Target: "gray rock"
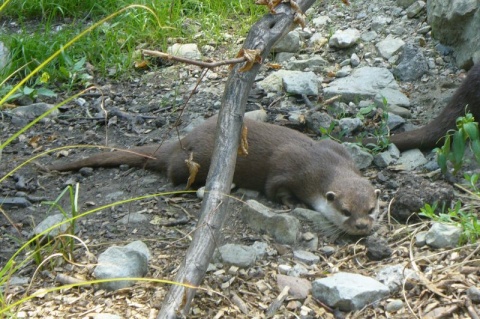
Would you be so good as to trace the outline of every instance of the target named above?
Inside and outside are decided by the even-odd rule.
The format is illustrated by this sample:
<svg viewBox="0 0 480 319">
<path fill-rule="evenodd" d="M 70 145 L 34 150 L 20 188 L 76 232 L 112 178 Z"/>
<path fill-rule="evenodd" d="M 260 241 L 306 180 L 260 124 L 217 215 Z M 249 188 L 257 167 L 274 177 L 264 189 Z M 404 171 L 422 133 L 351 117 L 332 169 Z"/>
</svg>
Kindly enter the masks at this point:
<svg viewBox="0 0 480 319">
<path fill-rule="evenodd" d="M 308 265 L 310 265 L 318 263 L 320 259 L 320 257 L 310 252 L 302 250 L 295 250 L 294 249 L 293 254 L 294 259 L 298 260 Z"/>
<path fill-rule="evenodd" d="M 30 207 L 32 204 L 27 198 L 23 197 L 2 197 L 0 201 L 0 207 L 7 208 L 21 208 Z"/>
<path fill-rule="evenodd" d="M 98 313 L 93 315 L 93 319 L 123 319 L 123 317 L 118 315 L 105 313 Z"/>
<path fill-rule="evenodd" d="M 347 133 L 351 133 L 363 127 L 363 121 L 358 118 L 343 118 L 338 121 L 340 127 L 342 131 Z"/>
<path fill-rule="evenodd" d="M 300 264 L 295 264 L 295 266 L 288 270 L 287 275 L 295 277 L 298 277 L 309 274 L 308 273 L 308 269 L 304 266 Z"/>
<path fill-rule="evenodd" d="M 117 191 L 110 193 L 106 195 L 105 196 L 105 200 L 109 202 L 112 201 L 120 200 L 125 195 L 123 191 Z"/>
<path fill-rule="evenodd" d="M 272 73 L 262 80 L 257 83 L 259 86 L 267 92 L 271 92 L 280 93 L 283 91 L 283 77 L 291 72 L 298 72 L 296 71 L 283 70 L 279 70 L 277 71 Z"/>
<path fill-rule="evenodd" d="M 277 284 L 280 292 L 286 286 L 290 287 L 289 291 L 289 295 L 296 299 L 305 299 L 309 294 L 312 288 L 311 283 L 306 279 L 278 274 L 277 277 Z"/>
<path fill-rule="evenodd" d="M 9 278 L 8 283 L 9 286 L 14 286 L 25 285 L 29 283 L 30 282 L 30 278 L 29 277 L 25 277 L 13 276 Z M 3 289 L 3 285 L 0 289 L 4 290 Z"/>
<path fill-rule="evenodd" d="M 61 225 L 59 224 L 67 220 L 67 217 L 62 214 L 57 214 L 49 216 L 37 225 L 35 227 L 32 232 L 33 236 L 39 235 L 41 233 L 52 227 L 59 225 L 44 235 L 47 236 L 54 237 L 58 235 L 66 232 L 71 225 L 71 223 L 67 222 Z"/>
<path fill-rule="evenodd" d="M 374 100 L 378 93 L 381 96 L 391 96 L 391 90 L 401 91 L 391 72 L 384 68 L 370 67 L 361 67 L 353 70 L 352 74 L 348 77 L 337 79 L 330 83 L 329 86 L 324 88 L 324 95 L 326 99 L 339 95 L 342 96 L 341 100 L 346 103 L 353 102 L 360 100 Z M 397 102 L 391 101 L 392 104 L 401 105 Z M 386 91 L 382 93 L 384 89 L 391 89 Z M 400 91 L 398 94 L 402 94 Z"/>
<path fill-rule="evenodd" d="M 134 212 L 129 214 L 128 214 L 121 218 L 118 222 L 119 223 L 127 225 L 133 223 L 143 223 L 148 222 L 149 218 L 143 214 L 142 213 Z"/>
<path fill-rule="evenodd" d="M 414 3 L 417 0 L 397 0 L 397 5 L 405 9 Z"/>
<path fill-rule="evenodd" d="M 324 246 L 319 249 L 321 253 L 325 255 L 325 256 L 329 256 L 333 255 L 336 251 L 336 248 L 335 248 L 331 246 Z"/>
<path fill-rule="evenodd" d="M 227 244 L 218 248 L 216 257 L 224 263 L 228 265 L 233 265 L 242 268 L 246 268 L 252 266 L 255 262 L 257 258 L 256 251 L 252 246 L 239 245 L 233 244 Z"/>
<path fill-rule="evenodd" d="M 311 23 L 316 27 L 314 28 L 318 28 L 329 25 L 331 22 L 331 20 L 329 16 L 318 16 L 313 19 L 312 19 Z"/>
<path fill-rule="evenodd" d="M 402 118 L 402 117 L 392 113 L 388 113 L 387 125 L 390 130 L 393 130 L 399 127 L 405 123 L 405 119 Z"/>
<path fill-rule="evenodd" d="M 374 156 L 373 161 L 376 166 L 380 168 L 384 168 L 391 164 L 395 162 L 395 160 L 388 151 L 384 151 L 384 152 L 379 153 Z"/>
<path fill-rule="evenodd" d="M 421 231 L 423 232 L 418 232 L 415 236 L 415 245 L 418 247 L 422 247 L 426 245 L 426 236 L 427 232 L 425 231 Z"/>
<path fill-rule="evenodd" d="M 352 67 L 357 67 L 360 63 L 360 59 L 358 55 L 354 53 L 353 53 L 350 58 L 350 62 Z"/>
<path fill-rule="evenodd" d="M 325 68 L 326 65 L 328 65 L 328 62 L 321 57 L 319 56 L 314 56 L 314 57 L 307 59 L 297 60 L 288 62 L 285 68 L 288 70 L 295 70 L 302 71 L 308 68 L 309 69 L 313 71 L 319 71 Z"/>
<path fill-rule="evenodd" d="M 385 267 L 381 269 L 377 272 L 376 279 L 383 284 L 387 286 L 391 293 L 393 294 L 401 290 L 405 281 L 414 281 L 419 280 L 418 275 L 412 270 L 400 264 L 395 265 L 390 265 Z"/>
<path fill-rule="evenodd" d="M 386 239 L 382 237 L 372 235 L 367 237 L 365 244 L 367 251 L 367 257 L 371 260 L 381 260 L 390 257 L 392 253 L 392 249 L 390 248 Z"/>
<path fill-rule="evenodd" d="M 90 167 L 84 167 L 80 169 L 79 172 L 83 177 L 88 177 L 92 175 L 93 175 L 94 171 L 94 169 Z"/>
<path fill-rule="evenodd" d="M 417 17 L 426 7 L 426 3 L 423 1 L 417 1 L 415 2 L 407 8 L 406 13 L 407 13 L 407 17 L 411 19 L 412 18 Z"/>
<path fill-rule="evenodd" d="M 402 81 L 412 81 L 420 79 L 428 70 L 428 65 L 427 61 L 419 47 L 410 43 L 405 45 L 397 65 L 393 70 L 393 74 Z"/>
<path fill-rule="evenodd" d="M 476 0 L 463 0 L 453 1 L 431 0 L 427 2 L 427 20 L 432 29 L 432 34 L 443 44 L 454 48 L 454 55 L 457 66 L 464 68 L 468 68 L 472 63 L 473 55 L 480 50 L 480 34 L 478 31 L 480 28 L 480 3 Z"/>
<path fill-rule="evenodd" d="M 142 241 L 137 241 L 123 247 L 115 246 L 110 247 L 98 257 L 98 264 L 94 270 L 94 274 L 97 279 L 109 279 L 135 277 L 142 277 L 146 275 L 148 270 L 148 262 L 150 258 L 150 253 L 147 246 Z M 103 289 L 112 291 L 131 286 L 136 282 L 132 280 L 123 280 L 121 281 L 113 281 L 100 283 L 99 286 Z"/>
<path fill-rule="evenodd" d="M 399 149 L 397 148 L 395 144 L 389 144 L 387 149 L 390 153 L 393 159 L 399 159 L 401 154 Z"/>
<path fill-rule="evenodd" d="M 404 169 L 409 170 L 413 170 L 418 167 L 427 163 L 427 160 L 421 151 L 417 149 L 411 149 L 413 150 L 409 150 L 402 153 L 397 163 L 403 166 Z"/>
<path fill-rule="evenodd" d="M 358 145 L 353 143 L 343 143 L 343 144 L 347 149 L 348 153 L 349 152 L 353 159 L 357 168 L 360 169 L 364 169 L 368 167 L 372 164 L 373 160 L 373 156 L 368 152 Z"/>
<path fill-rule="evenodd" d="M 390 103 L 387 107 L 387 111 L 390 113 L 398 115 L 402 117 L 403 118 L 411 118 L 412 116 L 411 112 L 407 109 L 407 108 L 396 105 L 390 105 Z"/>
<path fill-rule="evenodd" d="M 462 234 L 462 228 L 452 225 L 440 223 L 434 223 L 431 228 L 427 231 L 426 238 L 426 242 L 430 247 L 437 248 L 441 248 L 454 247 L 458 246 L 460 238 Z"/>
<path fill-rule="evenodd" d="M 394 299 L 387 303 L 385 309 L 387 312 L 394 313 L 404 308 L 404 304 L 402 300 L 398 299 Z"/>
<path fill-rule="evenodd" d="M 348 65 L 343 67 L 335 73 L 337 78 L 342 78 L 347 76 L 351 74 L 352 69 L 350 65 Z M 350 61 L 347 62 L 350 63 Z"/>
<path fill-rule="evenodd" d="M 8 63 L 9 51 L 8 49 L 3 42 L 0 41 L 0 69 L 3 69 L 7 64 Z"/>
<path fill-rule="evenodd" d="M 275 54 L 275 61 L 279 63 L 287 62 L 291 60 L 294 56 L 295 58 L 295 53 L 287 52 L 277 52 L 279 53 Z"/>
<path fill-rule="evenodd" d="M 50 104 L 44 103 L 35 103 L 30 105 L 20 106 L 15 108 L 8 112 L 17 116 L 28 120 L 32 120 L 38 117 L 48 111 L 52 110 L 55 106 Z M 56 117 L 59 113 L 58 109 L 54 109 L 47 117 L 48 118 Z"/>
<path fill-rule="evenodd" d="M 309 38 L 308 45 L 311 47 L 321 47 L 325 45 L 328 41 L 328 39 L 324 37 L 321 33 L 314 33 L 310 39 Z"/>
<path fill-rule="evenodd" d="M 377 32 L 373 31 L 368 31 L 364 33 L 362 33 L 361 38 L 362 41 L 366 42 L 370 42 L 376 39 L 378 35 Z"/>
<path fill-rule="evenodd" d="M 468 288 L 466 292 L 467 292 L 467 295 L 474 304 L 480 304 L 480 289 L 476 287 L 472 286 L 473 287 Z"/>
<path fill-rule="evenodd" d="M 316 251 L 318 248 L 318 237 L 317 235 L 310 232 L 307 232 L 301 235 L 300 242 L 298 243 L 299 247 L 301 247 L 309 251 Z"/>
<path fill-rule="evenodd" d="M 282 38 L 273 46 L 272 51 L 273 52 L 290 52 L 294 53 L 298 51 L 300 48 L 300 34 L 296 31 L 291 31 Z"/>
<path fill-rule="evenodd" d="M 190 59 L 201 59 L 201 53 L 198 48 L 197 44 L 192 43 L 182 44 L 176 43 L 167 48 L 167 53 L 173 55 L 183 57 Z"/>
<path fill-rule="evenodd" d="M 292 245 L 296 243 L 300 228 L 300 222 L 293 216 L 285 214 L 278 214 L 271 212 L 268 208 L 254 200 L 248 200 L 244 206 L 243 206 L 241 215 L 245 223 L 257 232 L 266 233 L 279 243 Z"/>
<path fill-rule="evenodd" d="M 321 132 L 320 128 L 324 128 L 328 129 L 332 123 L 333 119 L 331 116 L 324 112 L 320 112 L 316 111 L 311 113 L 307 113 L 306 119 L 307 127 L 316 134 L 320 136 Z"/>
<path fill-rule="evenodd" d="M 276 251 L 270 247 L 269 246 L 267 243 L 257 241 L 251 246 L 255 252 L 257 259 L 262 259 L 267 255 L 271 256 L 276 255 Z"/>
<path fill-rule="evenodd" d="M 392 105 L 410 108 L 411 104 L 409 98 L 403 93 L 397 89 L 387 88 L 382 89 L 376 94 L 374 98 L 374 102 L 377 107 L 384 107 L 384 99 L 387 103 L 387 107 Z"/>
<path fill-rule="evenodd" d="M 249 119 L 261 122 L 266 122 L 267 118 L 267 112 L 263 109 L 258 109 L 260 110 L 256 110 L 250 111 L 245 113 L 244 117 Z"/>
<path fill-rule="evenodd" d="M 391 17 L 381 16 L 374 16 L 371 23 L 371 29 L 377 32 L 382 32 L 380 31 L 384 30 L 385 26 L 390 24 L 392 23 L 392 19 Z"/>
<path fill-rule="evenodd" d="M 315 280 L 312 284 L 312 293 L 314 297 L 324 302 L 329 306 L 334 308 L 338 308 L 342 311 L 352 311 L 360 309 L 369 304 L 386 297 L 390 294 L 388 287 L 373 279 L 362 275 L 341 272 L 329 277 Z"/>
<path fill-rule="evenodd" d="M 391 57 L 399 52 L 405 44 L 405 42 L 404 41 L 389 34 L 385 39 L 377 43 L 376 46 L 378 52 L 382 57 L 386 59 L 390 59 Z"/>
<path fill-rule="evenodd" d="M 343 49 L 348 48 L 356 44 L 356 43 L 360 36 L 360 32 L 356 29 L 351 28 L 344 30 L 337 30 L 332 36 L 329 41 L 329 46 L 335 48 Z"/>
<path fill-rule="evenodd" d="M 318 96 L 318 87 L 317 76 L 312 72 L 291 71 L 283 76 L 283 82 L 284 88 L 287 93 L 301 95 L 309 95 Z"/>
</svg>

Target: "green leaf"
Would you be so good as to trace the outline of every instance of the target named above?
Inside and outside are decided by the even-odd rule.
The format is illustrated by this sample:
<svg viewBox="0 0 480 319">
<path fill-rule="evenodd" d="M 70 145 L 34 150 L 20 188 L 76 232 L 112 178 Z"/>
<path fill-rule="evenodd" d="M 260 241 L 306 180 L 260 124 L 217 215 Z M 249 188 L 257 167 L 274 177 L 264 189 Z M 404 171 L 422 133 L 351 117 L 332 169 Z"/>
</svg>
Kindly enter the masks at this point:
<svg viewBox="0 0 480 319">
<path fill-rule="evenodd" d="M 26 85 L 23 89 L 23 94 L 26 95 L 30 95 L 36 90 L 33 88 L 31 88 L 27 86 Z"/>
<path fill-rule="evenodd" d="M 439 151 L 438 153 L 437 151 L 437 162 L 442 172 L 442 173 L 446 173 L 447 169 L 447 157 L 443 152 Z"/>
<path fill-rule="evenodd" d="M 453 134 L 452 145 L 452 150 L 454 158 L 454 166 L 461 165 L 464 156 L 465 148 L 465 142 L 463 138 L 463 135 L 461 131 L 457 131 Z"/>
<path fill-rule="evenodd" d="M 40 88 L 37 90 L 37 94 L 40 95 L 48 97 L 56 97 L 57 95 L 56 93 L 49 89 L 45 88 Z"/>
<path fill-rule="evenodd" d="M 480 140 L 476 139 L 478 140 L 473 140 L 471 143 L 471 148 L 473 152 L 476 159 L 477 163 L 480 163 Z"/>
<path fill-rule="evenodd" d="M 474 122 L 469 122 L 471 123 L 466 123 L 463 125 L 463 129 L 467 135 L 470 139 L 470 140 L 474 141 L 479 139 L 478 123 Z"/>
</svg>

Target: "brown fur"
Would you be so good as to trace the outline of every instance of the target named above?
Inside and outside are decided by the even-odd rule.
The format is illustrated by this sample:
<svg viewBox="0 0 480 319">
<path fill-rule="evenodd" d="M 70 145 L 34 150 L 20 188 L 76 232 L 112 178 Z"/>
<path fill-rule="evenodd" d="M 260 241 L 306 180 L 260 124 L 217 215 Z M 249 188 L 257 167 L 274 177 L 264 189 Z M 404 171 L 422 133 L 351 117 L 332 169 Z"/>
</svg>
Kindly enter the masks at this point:
<svg viewBox="0 0 480 319">
<path fill-rule="evenodd" d="M 236 186 L 261 191 L 270 198 L 288 204 L 293 199 L 298 200 L 318 210 L 327 210 L 327 214 L 333 215 L 334 223 L 342 230 L 352 234 L 367 234 L 372 228 L 374 215 L 378 213 L 377 193 L 366 178 L 361 177 L 345 147 L 331 140 L 315 141 L 298 132 L 287 128 L 246 119 L 245 124 L 248 129 L 249 156 L 238 156 L 233 181 Z M 132 148 L 130 151 L 155 157 L 155 159 L 149 159 L 133 153 L 120 151 L 102 153 L 70 163 L 52 165 L 49 169 L 61 171 L 77 170 L 83 167 L 111 167 L 123 164 L 164 172 L 174 184 L 186 183 L 189 174 L 185 161 L 193 152 L 193 160 L 201 165 L 195 180 L 197 184 L 205 184 L 213 149 L 216 121 L 214 117 L 194 129 L 182 139 L 181 143 L 177 140 L 165 143 L 160 147 L 153 145 Z"/>
<path fill-rule="evenodd" d="M 390 138 L 390 142 L 394 143 L 401 151 L 416 148 L 425 149 L 431 149 L 437 146 L 441 146 L 444 141 L 444 137 L 448 130 L 456 128 L 456 118 L 464 116 L 466 112 L 471 112 L 476 121 L 480 121 L 480 63 L 472 68 L 463 82 L 454 94 L 448 104 L 436 118 L 424 126 L 418 129 L 393 135 Z M 362 141 L 363 144 L 376 143 L 376 138 L 369 138 Z"/>
</svg>

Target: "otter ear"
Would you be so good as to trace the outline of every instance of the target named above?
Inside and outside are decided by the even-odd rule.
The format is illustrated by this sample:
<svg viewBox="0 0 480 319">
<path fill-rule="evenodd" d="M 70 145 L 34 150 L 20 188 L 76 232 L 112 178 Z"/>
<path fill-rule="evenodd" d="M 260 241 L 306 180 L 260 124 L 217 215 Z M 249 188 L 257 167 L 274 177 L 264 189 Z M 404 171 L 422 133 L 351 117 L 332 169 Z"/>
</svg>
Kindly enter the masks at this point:
<svg viewBox="0 0 480 319">
<path fill-rule="evenodd" d="M 336 194 L 332 191 L 330 191 L 326 193 L 326 197 L 327 201 L 331 202 L 335 200 L 335 198 Z"/>
<path fill-rule="evenodd" d="M 378 199 L 380 195 L 381 194 L 381 190 L 379 189 L 375 189 L 375 194 Z"/>
</svg>

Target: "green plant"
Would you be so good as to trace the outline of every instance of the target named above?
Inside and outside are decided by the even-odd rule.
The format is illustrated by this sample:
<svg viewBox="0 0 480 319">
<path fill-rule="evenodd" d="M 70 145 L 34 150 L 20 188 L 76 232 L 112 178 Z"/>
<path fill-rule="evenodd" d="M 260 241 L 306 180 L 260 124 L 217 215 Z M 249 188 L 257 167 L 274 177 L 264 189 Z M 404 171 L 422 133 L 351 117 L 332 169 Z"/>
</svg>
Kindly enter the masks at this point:
<svg viewBox="0 0 480 319">
<path fill-rule="evenodd" d="M 443 173 L 447 173 L 448 163 L 449 161 L 453 168 L 453 174 L 456 174 L 463 164 L 465 152 L 468 142 L 477 162 L 480 163 L 480 140 L 478 124 L 471 113 L 467 113 L 464 117 L 459 117 L 456 121 L 457 130 L 450 130 L 445 137 L 444 145 L 440 148 L 436 148 L 435 151 L 437 155 L 437 161 Z"/>
<path fill-rule="evenodd" d="M 463 209 L 461 201 L 457 201 L 453 208 L 448 208 L 445 213 L 445 207 L 444 205 L 437 215 L 437 202 L 432 205 L 426 204 L 420 210 L 420 215 L 428 218 L 434 221 L 456 225 L 462 228 L 462 233 L 459 244 L 461 245 L 470 242 L 475 243 L 480 236 L 480 224 L 477 216 L 475 212 L 468 212 Z"/>
<path fill-rule="evenodd" d="M 34 100 L 41 96 L 46 97 L 56 97 L 57 94 L 45 86 L 49 83 L 50 76 L 47 72 L 43 72 L 41 76 L 36 78 L 35 82 L 30 86 L 25 85 L 21 87 L 13 94 L 9 96 L 6 101 L 14 100 L 26 96 Z M 4 85 L 0 90 L 0 97 L 4 96 L 13 89 L 13 85 Z"/>
<path fill-rule="evenodd" d="M 78 86 L 82 86 L 85 88 L 91 85 L 92 76 L 88 74 L 85 67 L 86 63 L 86 58 L 85 56 L 76 61 L 76 62 L 64 52 L 62 52 L 62 57 L 65 62 L 65 66 L 60 66 L 59 70 L 64 76 L 69 81 L 65 85 L 69 91 Z"/>
</svg>

